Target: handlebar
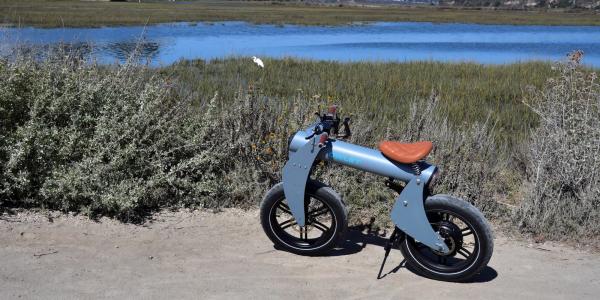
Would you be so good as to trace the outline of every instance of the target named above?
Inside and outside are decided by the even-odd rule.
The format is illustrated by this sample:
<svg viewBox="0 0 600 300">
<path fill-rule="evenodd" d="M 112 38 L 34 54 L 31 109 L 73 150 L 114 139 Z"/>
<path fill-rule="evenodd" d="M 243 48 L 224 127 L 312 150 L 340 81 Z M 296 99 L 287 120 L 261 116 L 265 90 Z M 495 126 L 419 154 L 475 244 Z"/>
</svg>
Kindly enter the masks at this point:
<svg viewBox="0 0 600 300">
<path fill-rule="evenodd" d="M 318 123 L 313 130 L 312 134 L 306 137 L 305 139 L 307 140 L 312 138 L 317 134 L 319 134 L 323 132 L 323 127 L 322 123 Z"/>
<path fill-rule="evenodd" d="M 316 114 L 319 118 L 320 122 L 314 127 L 312 134 L 306 137 L 307 140 L 312 138 L 318 134 L 325 133 L 327 134 L 320 137 L 319 146 L 322 147 L 329 136 L 332 134 L 337 138 L 347 138 L 351 136 L 350 126 L 349 125 L 350 121 L 350 117 L 345 117 L 342 122 L 337 113 L 338 105 L 333 105 L 328 108 L 328 113 L 321 115 L 317 112 Z M 341 122 L 343 126 L 344 135 L 339 135 L 339 126 Z"/>
</svg>

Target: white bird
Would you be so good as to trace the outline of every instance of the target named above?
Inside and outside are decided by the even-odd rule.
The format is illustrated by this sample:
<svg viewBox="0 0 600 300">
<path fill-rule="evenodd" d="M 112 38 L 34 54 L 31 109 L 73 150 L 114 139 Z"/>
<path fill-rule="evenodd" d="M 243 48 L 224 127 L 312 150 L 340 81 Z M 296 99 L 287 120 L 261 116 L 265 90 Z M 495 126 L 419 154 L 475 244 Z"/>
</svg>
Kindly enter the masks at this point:
<svg viewBox="0 0 600 300">
<path fill-rule="evenodd" d="M 260 68 L 264 68 L 264 64 L 262 60 L 261 59 L 256 57 L 257 56 L 253 56 L 252 58 L 254 63 L 256 63 Z"/>
</svg>

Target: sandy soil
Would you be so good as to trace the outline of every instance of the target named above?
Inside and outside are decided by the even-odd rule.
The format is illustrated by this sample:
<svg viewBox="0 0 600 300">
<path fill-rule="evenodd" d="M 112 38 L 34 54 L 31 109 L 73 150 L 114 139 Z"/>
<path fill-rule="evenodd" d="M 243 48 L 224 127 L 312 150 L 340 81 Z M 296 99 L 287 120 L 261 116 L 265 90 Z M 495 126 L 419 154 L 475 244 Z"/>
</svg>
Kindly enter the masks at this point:
<svg viewBox="0 0 600 300">
<path fill-rule="evenodd" d="M 56 215 L 50 222 L 45 214 L 29 213 L 0 216 L 0 299 L 33 298 L 56 299 L 109 298 L 145 298 L 258 299 L 306 298 L 311 299 L 388 299 L 393 298 L 456 299 L 594 299 L 600 292 L 600 256 L 557 244 L 532 244 L 514 241 L 502 236 L 496 238 L 494 255 L 488 268 L 471 284 L 439 282 L 417 276 L 402 266 L 403 259 L 399 251 L 393 251 L 384 272 L 388 274 L 381 280 L 376 279 L 383 253 L 384 238 L 352 230 L 344 246 L 327 257 L 302 257 L 274 249 L 260 227 L 257 211 L 246 212 L 229 210 L 218 214 L 198 211 L 161 213 L 152 221 L 143 226 L 120 223 L 106 219 L 96 222 L 80 216 Z"/>
</svg>

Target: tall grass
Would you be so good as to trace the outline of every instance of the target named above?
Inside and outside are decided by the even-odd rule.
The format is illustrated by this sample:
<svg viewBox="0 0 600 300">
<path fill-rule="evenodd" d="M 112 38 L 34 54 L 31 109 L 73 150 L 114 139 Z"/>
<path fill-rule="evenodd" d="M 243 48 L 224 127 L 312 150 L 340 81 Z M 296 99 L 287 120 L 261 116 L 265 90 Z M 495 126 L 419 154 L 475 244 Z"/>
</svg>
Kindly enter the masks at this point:
<svg viewBox="0 0 600 300">
<path fill-rule="evenodd" d="M 266 95 L 278 97 L 300 96 L 317 98 L 325 102 L 340 104 L 347 114 L 373 122 L 373 127 L 381 133 L 388 122 L 398 122 L 408 116 L 411 102 L 415 99 L 428 98 L 433 91 L 439 95 L 438 105 L 453 124 L 469 126 L 475 122 L 484 122 L 489 118 L 498 123 L 496 134 L 498 138 L 511 143 L 525 138 L 529 129 L 537 123 L 537 117 L 521 103 L 523 92 L 527 86 L 541 87 L 545 81 L 555 73 L 548 63 L 534 62 L 505 65 L 484 65 L 472 63 L 410 62 L 402 63 L 385 62 L 344 63 L 287 59 L 277 60 L 265 59 L 266 69 L 259 69 L 246 58 L 231 58 L 208 61 L 185 61 L 161 70 L 164 75 L 178 78 L 185 89 L 203 99 L 210 98 L 216 90 L 220 91 L 225 99 L 230 99 L 240 89 L 251 89 Z"/>
<path fill-rule="evenodd" d="M 132 64 L 113 66 L 89 65 L 74 57 L 62 56 L 41 61 L 17 57 L 0 63 L 0 207 L 38 207 L 81 212 L 92 216 L 107 215 L 130 221 L 141 220 L 147 212 L 169 207 L 255 207 L 265 191 L 280 180 L 280 171 L 287 158 L 288 136 L 313 121 L 315 111 L 331 103 L 341 104 L 343 114 L 353 116 L 353 143 L 374 147 L 381 140 L 432 140 L 436 146 L 428 159 L 441 167 L 442 176 L 436 192 L 457 194 L 478 206 L 487 216 L 520 222 L 522 229 L 552 238 L 597 237 L 598 195 L 596 171 L 598 159 L 598 89 L 595 74 L 578 66 L 554 70 L 547 64 L 533 63 L 504 66 L 482 66 L 473 64 L 409 63 L 360 63 L 344 64 L 290 60 L 265 60 L 266 69 L 258 69 L 247 59 L 183 62 L 170 67 L 154 69 Z M 386 225 L 393 197 L 380 178 L 360 171 L 323 164 L 313 176 L 330 184 L 342 194 L 350 207 L 352 222 L 357 223 L 376 217 L 377 224 Z M 517 208 L 516 212 L 502 204 L 508 198 Z M 534 87 L 527 91 L 523 88 L 532 82 Z"/>
<path fill-rule="evenodd" d="M 409 21 L 496 24 L 576 25 L 599 25 L 600 21 L 594 11 L 582 10 L 573 10 L 569 11 L 545 9 L 524 11 L 495 9 L 496 10 L 422 6 L 359 5 L 315 4 L 292 1 L 288 2 L 278 1 L 226 1 L 222 0 L 180 1 L 174 3 L 166 1 L 117 2 L 67 0 L 0 0 L 0 23 L 8 23 L 17 26 L 60 27 L 86 27 L 116 25 L 137 25 L 183 21 L 197 22 L 228 21 L 245 21 L 255 23 L 319 25 L 344 25 L 355 22 L 395 21 L 400 22 Z"/>
</svg>

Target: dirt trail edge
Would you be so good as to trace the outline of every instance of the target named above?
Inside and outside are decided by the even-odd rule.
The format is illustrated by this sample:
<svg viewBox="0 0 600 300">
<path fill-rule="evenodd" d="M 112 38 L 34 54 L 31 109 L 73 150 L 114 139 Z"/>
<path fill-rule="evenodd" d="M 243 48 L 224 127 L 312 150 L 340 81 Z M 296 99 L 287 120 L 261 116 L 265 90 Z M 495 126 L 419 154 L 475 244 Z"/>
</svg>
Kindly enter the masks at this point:
<svg viewBox="0 0 600 300">
<path fill-rule="evenodd" d="M 4 214 L 0 219 L 0 299 L 31 298 L 58 299 L 86 298 L 255 299 L 361 299 L 365 298 L 378 299 L 433 299 L 442 296 L 447 299 L 593 299 L 600 293 L 600 255 L 580 251 L 556 244 L 531 244 L 513 241 L 501 236 L 496 238 L 494 255 L 488 268 L 472 284 L 438 282 L 417 276 L 401 265 L 403 259 L 399 250 L 392 251 L 384 272 L 388 274 L 381 280 L 376 279 L 383 253 L 384 238 L 351 230 L 343 247 L 326 257 L 303 257 L 276 250 L 261 230 L 257 211 L 228 210 L 217 214 L 205 212 L 184 212 L 162 213 L 156 216 L 154 221 L 142 226 L 121 223 L 106 219 L 96 222 L 80 216 L 57 216 L 51 221 L 43 214 L 27 213 L 11 216 Z"/>
</svg>

